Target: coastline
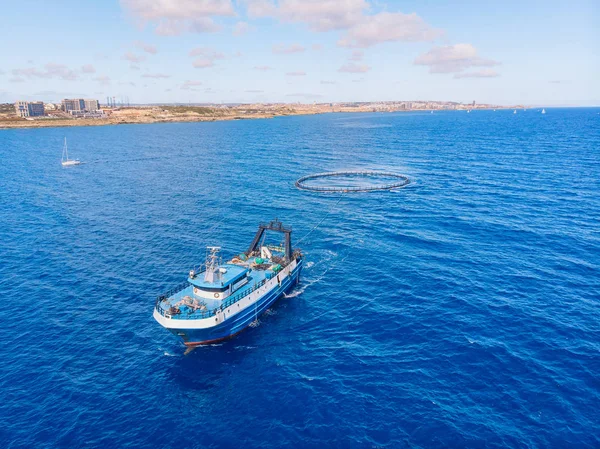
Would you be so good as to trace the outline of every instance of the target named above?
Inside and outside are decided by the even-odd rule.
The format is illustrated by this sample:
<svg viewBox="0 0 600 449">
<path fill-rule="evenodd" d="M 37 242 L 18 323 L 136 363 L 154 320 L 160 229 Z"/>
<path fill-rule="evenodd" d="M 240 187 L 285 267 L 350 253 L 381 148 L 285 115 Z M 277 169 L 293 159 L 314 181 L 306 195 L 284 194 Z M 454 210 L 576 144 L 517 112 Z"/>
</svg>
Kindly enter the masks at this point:
<svg viewBox="0 0 600 449">
<path fill-rule="evenodd" d="M 302 113 L 282 114 L 266 114 L 247 116 L 232 115 L 224 116 L 208 116 L 200 117 L 180 116 L 164 118 L 143 119 L 123 118 L 88 118 L 66 119 L 42 119 L 29 121 L 5 120 L 7 121 L 0 120 L 0 130 L 13 129 L 47 128 L 58 127 L 78 127 L 99 126 L 120 125 L 143 124 L 168 123 L 205 122 L 240 120 L 268 119 L 280 116 L 301 115 L 314 115 L 319 113 L 303 112 Z"/>
<path fill-rule="evenodd" d="M 107 111 L 107 116 L 103 118 L 71 118 L 64 114 L 58 117 L 29 119 L 21 119 L 9 117 L 0 117 L 0 130 L 7 129 L 15 129 L 98 126 L 165 123 L 208 122 L 238 120 L 268 119 L 277 117 L 334 113 L 368 113 L 377 112 L 381 113 L 404 112 L 434 112 L 450 110 L 462 111 L 467 109 L 444 109 L 422 108 L 409 110 L 392 108 L 376 109 L 369 105 L 358 107 L 324 107 L 320 105 L 298 105 L 293 108 L 288 106 L 284 107 L 261 108 L 255 105 L 223 109 L 211 107 L 185 107 L 181 106 L 137 107 L 117 108 Z M 485 105 L 476 110 L 503 109 L 511 109 L 507 107 L 495 107 Z"/>
</svg>

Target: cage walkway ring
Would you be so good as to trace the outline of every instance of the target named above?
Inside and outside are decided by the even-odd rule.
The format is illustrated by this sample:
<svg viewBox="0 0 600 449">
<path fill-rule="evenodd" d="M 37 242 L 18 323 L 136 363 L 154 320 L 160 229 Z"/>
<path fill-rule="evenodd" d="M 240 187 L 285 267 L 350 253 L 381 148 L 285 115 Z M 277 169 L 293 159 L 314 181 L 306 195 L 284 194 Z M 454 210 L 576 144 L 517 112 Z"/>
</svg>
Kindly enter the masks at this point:
<svg viewBox="0 0 600 449">
<path fill-rule="evenodd" d="M 410 179 L 407 176 L 395 173 L 375 171 L 339 171 L 335 172 L 327 172 L 308 175 L 300 178 L 295 183 L 296 189 L 319 192 L 363 192 L 398 189 L 404 187 L 410 183 Z M 393 178 L 397 181 L 389 183 L 376 185 L 352 186 L 315 186 L 307 185 L 306 181 L 317 179 L 339 177 L 343 177 L 348 176 L 380 177 Z"/>
</svg>

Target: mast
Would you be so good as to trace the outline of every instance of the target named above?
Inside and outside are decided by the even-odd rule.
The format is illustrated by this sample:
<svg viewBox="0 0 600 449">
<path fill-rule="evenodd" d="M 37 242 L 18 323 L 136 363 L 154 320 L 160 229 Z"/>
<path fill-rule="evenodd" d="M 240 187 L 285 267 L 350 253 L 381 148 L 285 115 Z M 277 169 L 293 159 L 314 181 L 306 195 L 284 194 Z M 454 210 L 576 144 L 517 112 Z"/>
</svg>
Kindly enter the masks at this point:
<svg viewBox="0 0 600 449">
<path fill-rule="evenodd" d="M 207 249 L 206 268 L 204 280 L 209 283 L 219 282 L 221 278 L 219 269 L 220 263 L 218 254 L 221 248 L 219 247 L 212 247 L 210 245 Z"/>
<path fill-rule="evenodd" d="M 66 136 L 64 139 L 63 155 L 63 159 L 66 155 L 66 159 L 63 160 L 68 161 L 68 150 Z"/>
</svg>

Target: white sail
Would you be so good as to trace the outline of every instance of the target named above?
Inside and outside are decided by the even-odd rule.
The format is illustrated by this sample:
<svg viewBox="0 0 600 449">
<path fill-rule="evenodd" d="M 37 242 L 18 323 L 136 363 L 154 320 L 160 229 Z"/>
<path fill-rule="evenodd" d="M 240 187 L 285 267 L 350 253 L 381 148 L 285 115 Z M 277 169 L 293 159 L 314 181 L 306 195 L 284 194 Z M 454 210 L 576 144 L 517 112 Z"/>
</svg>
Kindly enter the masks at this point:
<svg viewBox="0 0 600 449">
<path fill-rule="evenodd" d="M 62 157 L 61 158 L 61 162 L 62 166 L 69 166 L 78 165 L 82 163 L 78 160 L 70 160 L 68 156 L 68 149 L 66 137 L 65 137 L 64 141 Z"/>
</svg>

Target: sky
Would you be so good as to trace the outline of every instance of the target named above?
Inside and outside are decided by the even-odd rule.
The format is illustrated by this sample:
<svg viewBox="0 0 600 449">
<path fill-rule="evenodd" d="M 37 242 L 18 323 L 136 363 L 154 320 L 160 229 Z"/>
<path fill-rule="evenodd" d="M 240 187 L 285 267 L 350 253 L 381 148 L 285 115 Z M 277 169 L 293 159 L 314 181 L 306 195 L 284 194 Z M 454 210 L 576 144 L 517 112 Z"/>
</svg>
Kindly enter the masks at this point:
<svg viewBox="0 0 600 449">
<path fill-rule="evenodd" d="M 477 0 L 435 1 L 345 0 L 0 0 L 0 102 L 23 100 L 58 102 L 65 97 L 98 98 L 103 104 L 108 96 L 136 103 L 189 103 L 320 102 L 429 100 L 488 103 L 503 105 L 589 106 L 600 105 L 600 0 L 553 1 L 525 0 L 487 1 Z"/>
</svg>

